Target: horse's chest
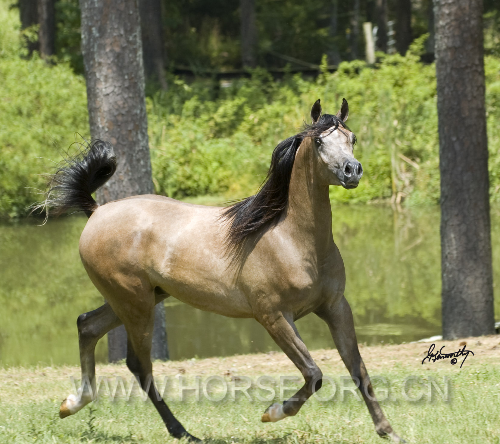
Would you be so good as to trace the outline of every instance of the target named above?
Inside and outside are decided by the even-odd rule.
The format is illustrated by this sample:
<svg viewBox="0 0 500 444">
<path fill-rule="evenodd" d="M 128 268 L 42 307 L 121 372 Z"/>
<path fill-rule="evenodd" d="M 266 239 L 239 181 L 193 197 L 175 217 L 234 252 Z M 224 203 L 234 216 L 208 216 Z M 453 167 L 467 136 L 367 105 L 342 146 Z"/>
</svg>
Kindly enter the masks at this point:
<svg viewBox="0 0 500 444">
<path fill-rule="evenodd" d="M 322 296 L 323 290 L 322 277 L 318 270 L 314 268 L 301 267 L 301 269 L 297 268 L 290 271 L 281 276 L 281 280 L 277 275 L 277 282 L 276 289 L 280 295 L 280 299 L 288 304 L 288 305 L 294 312 L 307 310 L 311 307 L 317 306 Z"/>
</svg>

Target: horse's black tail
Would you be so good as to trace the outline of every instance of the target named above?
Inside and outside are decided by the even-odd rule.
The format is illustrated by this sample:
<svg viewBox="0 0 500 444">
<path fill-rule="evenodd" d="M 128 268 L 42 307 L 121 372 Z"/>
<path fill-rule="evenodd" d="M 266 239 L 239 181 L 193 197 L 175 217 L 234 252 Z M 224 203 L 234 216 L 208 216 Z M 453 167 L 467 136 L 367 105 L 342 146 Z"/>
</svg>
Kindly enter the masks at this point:
<svg viewBox="0 0 500 444">
<path fill-rule="evenodd" d="M 92 195 L 97 189 L 106 183 L 116 170 L 116 158 L 111 144 L 100 140 L 95 140 L 75 156 L 66 158 L 51 177 L 50 175 L 45 196 L 45 201 L 35 206 L 34 210 L 40 209 L 45 210 L 47 219 L 50 208 L 56 216 L 71 210 L 84 211 L 89 218 L 98 206 Z"/>
</svg>

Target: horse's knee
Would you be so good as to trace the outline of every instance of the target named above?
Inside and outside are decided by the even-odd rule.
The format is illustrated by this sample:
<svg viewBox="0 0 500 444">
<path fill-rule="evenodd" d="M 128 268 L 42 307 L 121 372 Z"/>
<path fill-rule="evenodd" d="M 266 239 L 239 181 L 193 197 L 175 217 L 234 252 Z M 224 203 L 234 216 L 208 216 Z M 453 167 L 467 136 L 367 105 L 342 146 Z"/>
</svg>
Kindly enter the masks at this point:
<svg viewBox="0 0 500 444">
<path fill-rule="evenodd" d="M 307 374 L 306 378 L 308 381 L 310 385 L 311 391 L 314 393 L 322 388 L 322 379 L 323 375 L 321 370 L 319 368 L 315 368 L 317 369 L 312 370 Z"/>
<path fill-rule="evenodd" d="M 129 354 L 126 359 L 126 364 L 129 370 L 135 375 L 141 375 L 142 371 L 141 372 L 142 369 L 139 360 L 134 356 L 130 356 Z"/>
<path fill-rule="evenodd" d="M 322 376 L 321 378 L 317 380 L 314 386 L 314 392 L 316 392 L 321 389 L 322 385 Z"/>
<path fill-rule="evenodd" d="M 77 321 L 77 325 L 79 336 L 80 341 L 91 342 L 96 342 L 100 338 L 99 333 L 100 333 L 93 325 L 89 317 L 89 313 L 85 313 L 78 316 Z"/>
</svg>

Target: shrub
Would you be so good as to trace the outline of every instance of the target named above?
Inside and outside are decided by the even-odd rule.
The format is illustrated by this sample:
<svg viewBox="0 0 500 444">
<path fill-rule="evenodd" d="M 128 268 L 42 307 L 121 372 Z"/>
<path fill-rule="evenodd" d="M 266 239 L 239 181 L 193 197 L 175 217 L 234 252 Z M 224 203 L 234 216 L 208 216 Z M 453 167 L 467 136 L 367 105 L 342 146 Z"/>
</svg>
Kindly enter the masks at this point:
<svg viewBox="0 0 500 444">
<path fill-rule="evenodd" d="M 266 174 L 272 151 L 278 142 L 300 131 L 314 101 L 320 97 L 325 112 L 335 113 L 344 97 L 348 100 L 351 112 L 348 124 L 356 134 L 359 142 L 354 153 L 363 164 L 365 175 L 357 190 L 348 191 L 336 186 L 331 188 L 331 199 L 340 202 L 404 201 L 407 205 L 439 203 L 438 143 L 435 68 L 418 61 L 424 40 L 418 39 L 405 57 L 379 54 L 379 62 L 374 70 L 361 61 L 341 64 L 337 72 L 328 74 L 325 65 L 318 79 L 305 79 L 297 75 L 276 81 L 263 69 L 254 70 L 251 78 L 235 80 L 225 89 L 211 81 L 201 79 L 189 84 L 178 78 L 171 78 L 169 91 L 157 93 L 147 99 L 153 178 L 157 192 L 177 198 L 196 196 L 219 195 L 229 200 L 246 196 L 256 191 Z M 52 161 L 58 162 L 77 133 L 88 136 L 88 122 L 84 79 L 73 72 L 67 62 L 49 66 L 35 55 L 29 60 L 23 59 L 17 15 L 0 0 L 0 196 L 0 215 L 18 216 L 26 213 L 26 207 L 39 198 L 33 190 L 44 186 L 40 173 L 52 171 Z M 500 58 L 489 55 L 486 59 L 486 99 L 490 156 L 491 199 L 500 200 L 500 130 L 497 124 L 500 117 Z"/>
<path fill-rule="evenodd" d="M 25 214 L 28 206 L 39 198 L 33 189 L 42 188 L 45 180 L 40 174 L 49 171 L 54 167 L 52 161 L 60 161 L 62 153 L 61 147 L 68 147 L 77 132 L 86 135 L 88 131 L 85 84 L 83 78 L 74 74 L 68 65 L 64 64 L 49 66 L 36 55 L 30 60 L 20 59 L 21 48 L 18 29 L 13 24 L 17 23 L 16 11 L 0 7 L 0 65 L 0 151 L 0 215 L 15 216 Z"/>
</svg>

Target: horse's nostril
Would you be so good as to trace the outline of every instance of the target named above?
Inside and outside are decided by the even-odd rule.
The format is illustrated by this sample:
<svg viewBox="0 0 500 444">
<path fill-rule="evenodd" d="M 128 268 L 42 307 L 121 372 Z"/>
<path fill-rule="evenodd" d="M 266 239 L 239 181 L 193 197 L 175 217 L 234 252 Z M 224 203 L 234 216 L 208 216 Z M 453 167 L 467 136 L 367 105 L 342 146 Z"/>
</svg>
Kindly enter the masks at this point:
<svg viewBox="0 0 500 444">
<path fill-rule="evenodd" d="M 358 176 L 359 175 L 360 176 L 361 175 L 363 171 L 362 166 L 359 162 L 356 170 Z"/>
<path fill-rule="evenodd" d="M 352 172 L 352 170 L 350 164 L 348 164 L 345 166 L 344 173 L 349 176 L 350 176 Z"/>
</svg>

